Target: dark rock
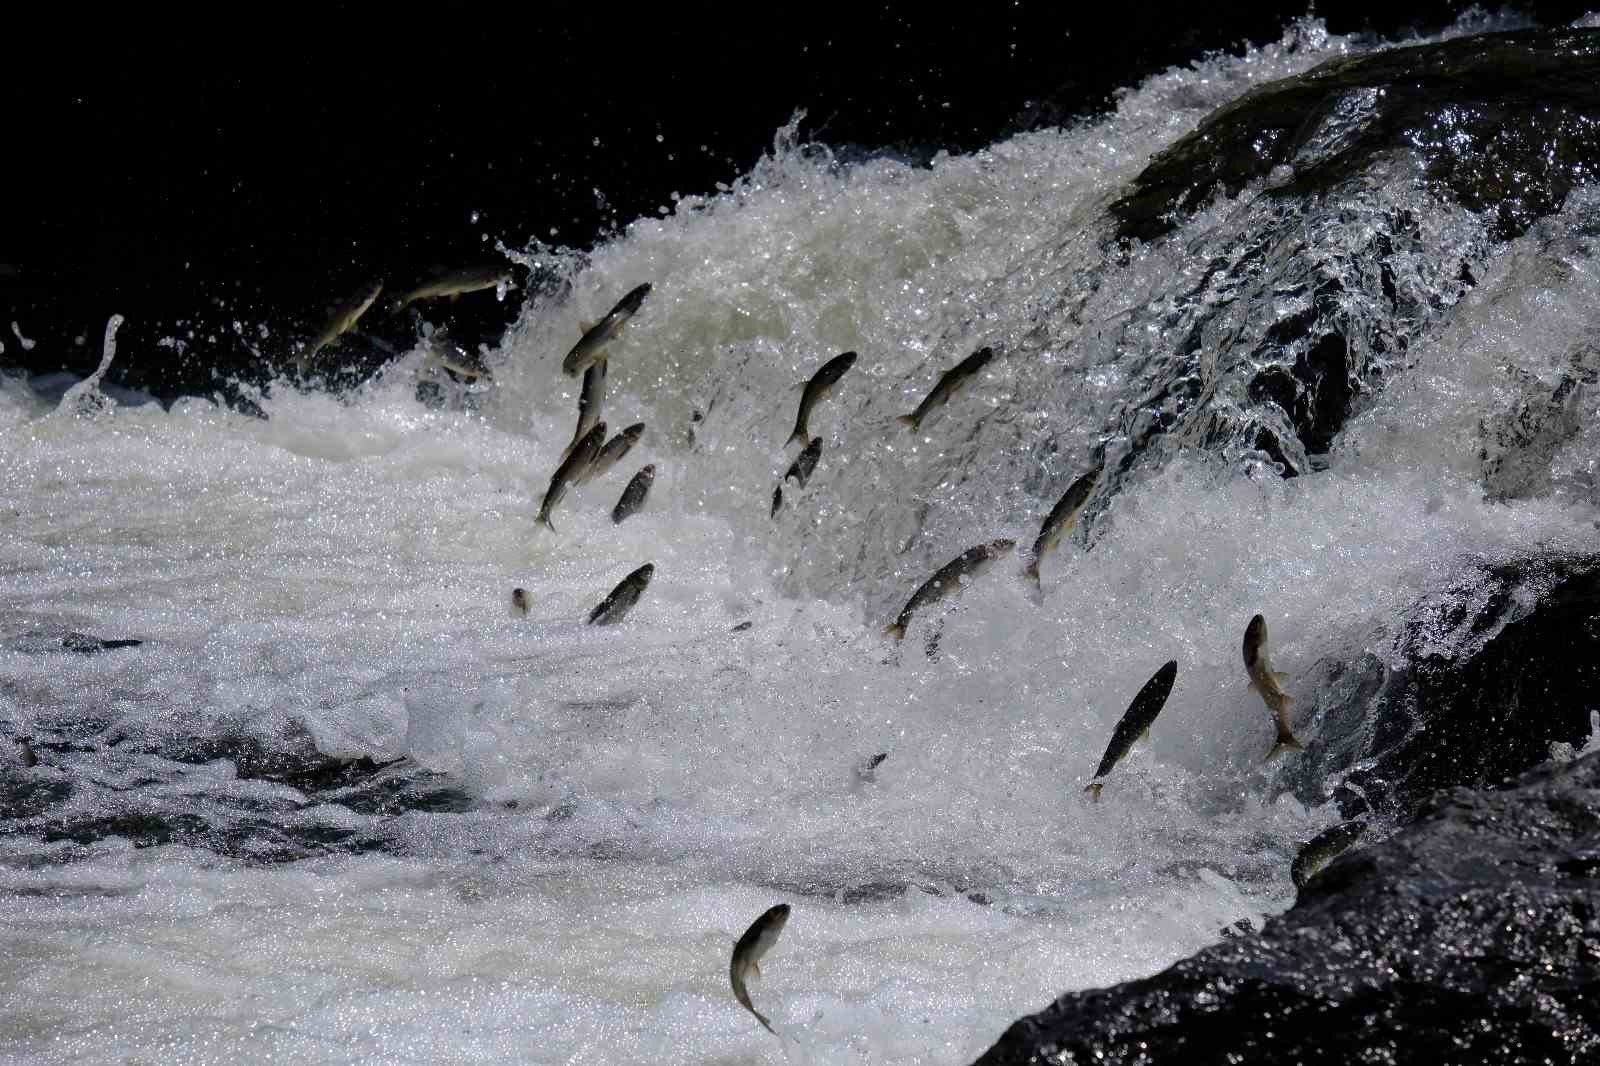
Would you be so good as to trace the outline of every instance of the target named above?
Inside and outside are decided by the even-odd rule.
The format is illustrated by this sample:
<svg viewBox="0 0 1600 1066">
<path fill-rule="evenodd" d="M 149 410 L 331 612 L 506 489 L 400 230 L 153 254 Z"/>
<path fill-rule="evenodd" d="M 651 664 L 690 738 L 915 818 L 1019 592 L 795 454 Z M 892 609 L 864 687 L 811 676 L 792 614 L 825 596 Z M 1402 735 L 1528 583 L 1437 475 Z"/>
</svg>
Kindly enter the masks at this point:
<svg viewBox="0 0 1600 1066">
<path fill-rule="evenodd" d="M 258 863 L 288 862 L 328 854 L 396 850 L 401 844 L 383 831 L 383 819 L 406 814 L 466 813 L 478 805 L 451 777 L 421 768 L 407 759 L 337 758 L 320 752 L 308 730 L 294 722 L 273 734 L 256 734 L 224 729 L 205 735 L 170 734 L 123 737 L 110 744 L 85 744 L 53 739 L 38 745 L 53 756 L 49 775 L 0 766 L 0 833 L 31 835 L 46 843 L 70 842 L 87 846 L 111 838 L 123 838 L 137 847 L 176 844 Z M 319 824 L 302 816 L 304 811 L 325 804 L 339 805 L 371 821 L 358 829 Z M 195 786 L 194 768 L 220 760 L 232 762 L 235 774 L 218 778 L 216 790 Z M 299 794 L 238 791 L 234 779 L 286 785 Z M 180 808 L 159 790 L 179 780 L 186 781 L 187 808 Z M 103 721 L 72 722 L 93 732 L 105 729 Z"/>
<path fill-rule="evenodd" d="M 1218 110 L 1187 136 L 1156 156 L 1113 207 L 1121 235 L 1149 240 L 1171 231 L 1184 211 L 1202 205 L 1219 192 L 1234 195 L 1282 165 L 1293 171 L 1266 193 L 1280 198 L 1314 196 L 1373 166 L 1380 159 L 1400 154 L 1417 160 L 1428 180 L 1468 209 L 1493 215 L 1495 235 L 1503 239 L 1523 233 L 1531 222 L 1559 208 L 1574 185 L 1586 179 L 1600 151 L 1600 29 L 1561 29 L 1485 35 L 1330 60 L 1307 73 L 1259 87 Z"/>
<path fill-rule="evenodd" d="M 380 762 L 367 757 L 351 759 L 326 755 L 317 748 L 314 738 L 302 724 L 295 721 L 273 735 L 226 731 L 190 737 L 163 738 L 163 742 L 144 746 L 148 752 L 177 762 L 204 763 L 224 758 L 234 763 L 237 777 L 248 780 L 263 780 L 287 785 L 313 795 L 348 788 L 362 783 L 384 769 L 404 760 L 398 759 Z"/>
<path fill-rule="evenodd" d="M 139 646 L 144 642 L 139 639 L 105 639 L 77 631 L 63 631 L 40 628 L 32 630 L 7 638 L 2 645 L 7 649 L 27 654 L 47 654 L 64 651 L 79 654 L 90 655 L 109 650 Z"/>
<path fill-rule="evenodd" d="M 94 654 L 102 651 L 142 645 L 143 641 L 139 639 L 104 639 L 78 632 L 70 632 L 62 638 L 62 646 L 65 650 L 82 654 Z"/>
<path fill-rule="evenodd" d="M 1563 207 L 1569 193 L 1600 168 L 1600 30 L 1562 30 L 1486 35 L 1335 59 L 1301 75 L 1261 86 L 1213 113 L 1192 133 L 1158 154 L 1111 209 L 1116 237 L 1154 240 L 1173 234 L 1189 213 L 1221 194 L 1236 196 L 1253 182 L 1263 191 L 1204 234 L 1183 230 L 1184 256 L 1198 266 L 1191 277 L 1090 340 L 1145 388 L 1106 424 L 1101 438 L 1119 440 L 1105 488 L 1114 490 L 1135 467 L 1187 446 L 1229 456 L 1258 455 L 1291 478 L 1317 468 L 1351 415 L 1406 364 L 1409 351 L 1473 285 L 1499 244 Z M 1580 369 L 1567 386 L 1529 392 L 1527 413 L 1493 429 L 1510 438 L 1535 436 L 1551 450 L 1570 435 Z M 1123 360 L 1153 333 L 1169 336 L 1174 358 L 1144 367 Z M 1509 496 L 1521 470 L 1497 470 L 1498 453 L 1485 452 L 1492 493 Z"/>
<path fill-rule="evenodd" d="M 1600 753 L 1564 768 L 1535 772 L 1506 792 L 1458 790 L 1436 797 L 1418 822 L 1389 841 L 1343 856 L 1307 885 L 1295 907 L 1253 936 L 1227 939 L 1149 979 L 1063 996 L 1044 1011 L 1013 1024 L 978 1062 L 982 1066 L 1014 1064 L 1296 1063 L 1308 1066 L 1370 1062 L 1428 1063 L 1432 1066 L 1600 1062 Z"/>
<path fill-rule="evenodd" d="M 1370 810 L 1391 821 L 1404 821 L 1437 789 L 1459 786 L 1493 787 L 1550 757 L 1552 743 L 1580 745 L 1589 737 L 1600 684 L 1600 557 L 1536 557 L 1479 564 L 1445 590 L 1422 601 L 1409 612 L 1389 653 L 1350 660 L 1328 659 L 1314 667 L 1306 690 L 1316 693 L 1310 711 L 1317 726 L 1306 754 L 1285 770 L 1303 802 L 1322 803 L 1328 798 L 1325 781 L 1337 781 L 1332 794 L 1347 817 Z"/>
</svg>

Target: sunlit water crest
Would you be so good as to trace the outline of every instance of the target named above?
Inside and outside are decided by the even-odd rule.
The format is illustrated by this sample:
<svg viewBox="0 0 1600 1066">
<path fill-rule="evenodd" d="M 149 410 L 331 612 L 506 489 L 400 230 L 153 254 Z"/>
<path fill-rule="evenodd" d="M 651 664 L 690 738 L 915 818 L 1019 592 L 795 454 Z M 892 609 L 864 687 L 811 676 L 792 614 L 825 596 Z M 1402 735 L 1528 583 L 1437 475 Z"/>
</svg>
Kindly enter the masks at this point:
<svg viewBox="0 0 1600 1066">
<path fill-rule="evenodd" d="M 1034 133 L 920 169 L 885 159 L 845 166 L 784 130 L 773 153 L 733 188 L 640 223 L 586 257 L 533 248 L 572 284 L 533 302 L 492 362 L 498 385 L 469 408 L 418 403 L 419 349 L 349 397 L 277 386 L 258 421 L 200 401 L 136 406 L 91 388 L 55 401 L 12 379 L 0 389 L 0 721 L 55 747 L 31 774 L 53 799 L 0 840 L 0 1055 L 27 1062 L 964 1062 L 1057 993 L 1146 975 L 1293 901 L 1287 866 L 1297 844 L 1337 816 L 1286 796 L 1265 707 L 1247 688 L 1238 646 L 1250 615 L 1267 616 L 1275 666 L 1297 677 L 1328 655 L 1387 654 L 1400 612 L 1480 555 L 1595 548 L 1600 426 L 1592 385 L 1562 392 L 1550 438 L 1485 473 L 1485 429 L 1593 370 L 1600 201 L 1586 192 L 1511 246 L 1492 246 L 1472 215 L 1433 203 L 1407 174 L 1369 193 L 1374 217 L 1399 206 L 1426 214 L 1411 284 L 1434 310 L 1387 328 L 1423 333 L 1316 472 L 1283 481 L 1260 452 L 1176 433 L 1117 477 L 1081 534 L 1045 561 L 1041 605 L 1009 556 L 893 644 L 881 630 L 923 578 L 967 547 L 1001 535 L 1030 544 L 1041 517 L 1099 446 L 1127 455 L 1147 382 L 1168 371 L 1181 334 L 1215 311 L 1217 411 L 1242 412 L 1224 344 L 1281 314 L 1240 269 L 1210 288 L 1192 247 L 1231 248 L 1258 223 L 1257 189 L 1207 207 L 1171 240 L 1108 256 L 1106 206 L 1146 160 L 1224 101 L 1351 48 L 1307 21 L 1278 44 L 1150 79 L 1092 125 Z M 581 326 L 642 280 L 656 288 L 611 354 L 607 423 L 647 422 L 645 441 L 611 474 L 568 495 L 549 533 L 532 520 L 574 422 L 577 382 L 558 369 Z M 190 738 L 252 738 L 268 751 L 304 728 L 322 753 L 432 770 L 440 799 L 394 812 L 239 775 L 235 761 L 170 761 Z M 814 478 L 769 518 L 771 491 L 798 449 L 786 447 L 803 378 L 844 349 L 861 357 L 810 423 L 825 445 Z M 1083 793 L 1117 718 L 1165 659 L 1180 663 L 1167 709 L 1092 805 Z M 732 1001 L 726 956 L 747 923 L 780 900 L 794 911 L 751 994 L 784 1036 L 777 1041 Z M 71 818 L 193 820 L 228 844 L 212 849 L 44 839 Z M 916 434 L 898 424 L 945 370 L 981 344 L 1001 355 Z M 1344 271 L 1370 222 L 1358 207 L 1286 252 Z M 646 561 L 656 577 L 624 625 L 591 629 L 582 619 L 619 579 Z M 618 527 L 608 515 L 629 475 L 647 460 L 658 472 L 646 511 Z M 354 832 L 369 850 L 278 862 L 277 842 Z M 94 656 L 40 653 L 71 629 L 147 643 Z M 1483 272 L 1464 296 L 1447 255 Z M 510 611 L 513 586 L 533 594 L 528 618 Z"/>
</svg>

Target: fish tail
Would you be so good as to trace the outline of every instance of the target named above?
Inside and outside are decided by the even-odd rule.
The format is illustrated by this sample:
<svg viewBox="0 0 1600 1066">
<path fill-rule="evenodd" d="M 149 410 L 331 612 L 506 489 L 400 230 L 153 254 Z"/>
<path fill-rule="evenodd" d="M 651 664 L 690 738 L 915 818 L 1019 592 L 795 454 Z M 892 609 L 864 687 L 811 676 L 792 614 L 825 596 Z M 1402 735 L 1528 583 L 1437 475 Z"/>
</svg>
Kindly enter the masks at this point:
<svg viewBox="0 0 1600 1066">
<path fill-rule="evenodd" d="M 1036 595 L 1042 599 L 1041 560 L 1036 554 L 1025 569 L 1024 574 L 1032 583 Z"/>
<path fill-rule="evenodd" d="M 1103 782 L 1096 781 L 1089 784 L 1084 791 L 1091 794 L 1093 802 L 1097 804 L 1100 800 L 1100 796 L 1103 786 Z"/>
<path fill-rule="evenodd" d="M 1284 751 L 1305 751 L 1302 743 L 1290 732 L 1286 730 L 1280 734 L 1266 757 L 1266 761 L 1270 761 Z"/>
<path fill-rule="evenodd" d="M 785 442 L 786 447 L 798 441 L 804 446 L 808 442 L 808 437 L 806 428 L 797 424 L 795 430 Z"/>
<path fill-rule="evenodd" d="M 898 641 L 904 639 L 906 632 L 906 626 L 902 623 L 897 622 L 891 624 L 885 628 L 884 632 L 886 636 L 891 636 Z"/>
<path fill-rule="evenodd" d="M 908 415 L 896 416 L 896 421 L 915 431 L 918 426 L 919 420 L 914 414 Z"/>
<path fill-rule="evenodd" d="M 549 529 L 553 533 L 557 532 L 554 527 L 547 512 L 541 512 L 536 521 Z"/>
</svg>

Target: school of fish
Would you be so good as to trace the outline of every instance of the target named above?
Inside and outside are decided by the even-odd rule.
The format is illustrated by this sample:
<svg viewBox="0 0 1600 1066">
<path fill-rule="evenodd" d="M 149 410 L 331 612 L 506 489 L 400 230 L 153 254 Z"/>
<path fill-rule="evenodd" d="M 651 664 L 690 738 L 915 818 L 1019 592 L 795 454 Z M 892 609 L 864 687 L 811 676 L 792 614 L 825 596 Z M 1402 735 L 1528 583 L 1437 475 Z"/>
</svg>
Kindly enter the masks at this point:
<svg viewBox="0 0 1600 1066">
<path fill-rule="evenodd" d="M 630 290 L 597 324 L 588 325 L 561 364 L 565 375 L 584 373 L 574 438 L 562 455 L 540 508 L 538 521 L 553 530 L 549 514 L 570 488 L 601 477 L 617 464 L 646 432 L 644 423 L 633 424 L 605 444 L 606 425 L 601 419 L 608 351 L 653 289 L 647 282 Z M 817 473 L 825 441 L 810 433 L 810 418 L 859 360 L 851 350 L 830 358 L 803 383 L 793 431 L 786 443 L 803 446 L 773 492 L 769 511 L 774 518 L 785 504 L 784 487 L 792 479 L 801 491 Z M 916 588 L 884 633 L 902 641 L 917 614 L 953 598 L 1017 547 L 1013 539 L 997 538 L 962 552 Z M 1147 739 L 1176 682 L 1179 662 L 1170 659 L 1145 682 L 1116 726 L 1103 757 L 1085 790 L 1097 804 L 1109 774 L 1126 758 L 1138 740 Z M 1042 563 L 1071 532 L 1097 489 L 1106 462 L 1102 451 L 1068 487 L 1041 523 L 1040 531 L 1025 555 L 1022 574 L 1038 598 L 1043 598 Z M 1304 748 L 1291 730 L 1290 697 L 1283 688 L 1288 676 L 1272 670 L 1268 659 L 1266 622 L 1259 613 L 1247 623 L 1242 656 L 1250 690 L 1261 694 L 1278 732 L 1267 758 Z M 791 906 L 782 902 L 765 911 L 735 943 L 728 967 L 734 997 L 768 1032 L 779 1035 L 771 1020 L 754 1008 L 747 981 L 761 973 L 757 962 L 773 947 L 790 916 Z M 997 353 L 985 345 L 943 373 L 914 411 L 896 420 L 917 433 L 931 414 L 945 407 L 982 374 Z M 587 621 L 593 625 L 618 625 L 638 603 L 654 575 L 654 565 L 647 562 L 628 575 L 592 609 Z M 1310 842 L 1295 863 L 1294 878 L 1298 886 L 1360 835 L 1348 829 Z M 638 470 L 611 512 L 617 524 L 643 509 L 656 472 L 654 463 Z M 878 753 L 857 766 L 858 777 L 866 782 L 888 754 Z M 937 653 L 941 619 L 934 622 L 927 643 L 930 658 Z M 527 593 L 519 589 L 518 607 L 526 613 Z"/>
<path fill-rule="evenodd" d="M 623 460 L 648 431 L 644 422 L 630 425 L 608 440 L 603 410 L 609 351 L 653 290 L 649 282 L 630 289 L 597 324 L 587 325 L 561 364 L 567 376 L 583 375 L 573 438 L 557 460 L 535 520 L 554 533 L 553 513 L 573 488 L 600 479 Z M 810 418 L 858 362 L 858 353 L 849 351 L 830 358 L 803 383 L 793 431 L 786 443 L 803 446 L 772 493 L 771 516 L 785 505 L 784 486 L 792 479 L 800 491 L 818 474 L 824 440 L 810 434 Z M 952 599 L 1018 547 L 1014 539 L 996 538 L 961 552 L 918 586 L 884 632 L 899 644 L 918 615 Z M 1098 804 L 1108 776 L 1125 760 L 1138 740 L 1147 739 L 1176 682 L 1179 662 L 1169 659 L 1142 685 L 1116 726 L 1102 758 L 1085 790 Z M 1293 731 L 1287 675 L 1271 669 L 1266 620 L 1258 613 L 1247 623 L 1242 646 L 1244 671 L 1251 691 L 1259 694 L 1272 718 L 1277 735 L 1266 759 L 1304 747 Z M 1041 523 L 1039 533 L 1024 555 L 1021 574 L 1037 599 L 1043 599 L 1042 563 L 1071 532 L 1096 493 L 1106 461 L 1102 450 L 1069 485 Z M 752 1004 L 747 981 L 760 974 L 759 961 L 775 945 L 792 911 L 784 902 L 765 911 L 733 945 L 728 974 L 735 1000 L 774 1036 L 778 1029 Z M 896 419 L 914 432 L 979 378 L 997 353 L 985 345 L 944 372 L 912 412 Z M 510 285 L 510 274 L 500 268 L 484 267 L 440 273 L 395 297 L 388 309 L 396 312 L 415 302 Z M 650 586 L 656 565 L 647 561 L 625 576 L 589 613 L 587 624 L 601 627 L 622 624 Z M 305 372 L 323 349 L 337 342 L 376 301 L 384 285 L 375 281 L 333 310 L 327 324 L 295 360 Z M 1345 822 L 1307 843 L 1294 862 L 1293 882 L 1302 887 L 1321 867 L 1359 840 L 1365 825 Z M 610 513 L 615 524 L 645 509 L 657 469 L 652 462 L 635 471 Z M 64 646 L 82 652 L 138 645 L 139 641 L 93 641 L 93 647 L 75 645 L 92 639 L 70 634 Z M 473 379 L 485 371 L 435 350 L 433 359 L 450 371 Z M 513 615 L 528 616 L 534 595 L 519 586 L 510 595 Z M 857 765 L 857 779 L 868 782 L 888 752 L 871 756 Z M 26 738 L 18 738 L 19 759 L 28 768 L 38 764 L 38 756 Z M 942 627 L 942 616 L 928 627 L 927 654 L 936 657 Z M 747 621 L 732 628 L 736 633 L 751 627 Z"/>
</svg>

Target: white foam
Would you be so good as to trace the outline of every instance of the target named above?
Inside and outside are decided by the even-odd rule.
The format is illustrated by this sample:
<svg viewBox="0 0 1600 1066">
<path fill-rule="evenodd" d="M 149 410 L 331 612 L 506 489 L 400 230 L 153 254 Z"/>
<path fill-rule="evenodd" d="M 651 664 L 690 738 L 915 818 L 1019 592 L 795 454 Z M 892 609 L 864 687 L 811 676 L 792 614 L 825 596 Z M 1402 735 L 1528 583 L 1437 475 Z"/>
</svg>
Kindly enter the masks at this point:
<svg viewBox="0 0 1600 1066">
<path fill-rule="evenodd" d="M 931 611 L 898 648 L 882 638 L 883 607 L 928 575 L 902 558 L 901 530 L 850 521 L 874 496 L 941 506 L 940 439 L 1004 397 L 981 394 L 914 441 L 856 421 L 867 393 L 884 412 L 910 407 L 961 347 L 1023 335 L 1038 302 L 1084 264 L 1107 194 L 1222 101 L 1350 48 L 1308 23 L 1280 44 L 1152 78 L 1094 125 L 1031 134 L 920 170 L 884 160 L 846 168 L 789 141 L 726 194 L 689 198 L 594 251 L 566 303 L 532 302 L 508 344 L 484 412 L 428 411 L 414 400 L 415 351 L 351 399 L 277 388 L 261 421 L 196 402 L 113 410 L 97 420 L 49 418 L 0 387 L 0 618 L 145 639 L 140 649 L 80 659 L 0 650 L 0 717 L 38 735 L 104 721 L 103 737 L 178 738 L 306 724 L 325 753 L 410 760 L 455 779 L 478 804 L 471 812 L 367 816 L 324 802 L 294 818 L 381 834 L 403 851 L 253 868 L 204 852 L 100 843 L 63 865 L 30 862 L 38 843 L 0 842 L 0 953 L 23 964 L 0 969 L 0 1053 L 46 1064 L 135 1058 L 175 1062 L 964 1061 L 1061 992 L 1147 975 L 1215 939 L 1223 926 L 1286 908 L 1293 847 L 1334 817 L 1275 794 L 1261 764 L 1273 731 L 1237 657 L 1245 621 L 1266 614 L 1275 664 L 1297 678 L 1330 651 L 1382 651 L 1381 628 L 1465 556 L 1526 546 L 1593 547 L 1593 497 L 1574 490 L 1504 504 L 1485 501 L 1471 428 L 1495 402 L 1494 361 L 1539 357 L 1526 329 L 1577 330 L 1589 289 L 1542 285 L 1530 237 L 1341 443 L 1329 472 L 1281 482 L 1196 454 L 1169 463 L 1116 498 L 1092 554 L 1068 543 L 1044 563 L 1045 603 L 1033 605 L 1011 559 L 971 584 L 945 619 L 937 662 L 922 653 Z M 532 523 L 549 473 L 572 431 L 578 382 L 557 369 L 579 326 L 643 279 L 657 287 L 612 353 L 606 420 L 652 427 L 628 460 L 558 508 L 554 536 Z M 284 787 L 237 781 L 226 759 L 197 766 L 90 753 L 52 757 L 39 775 L 97 775 L 120 786 L 158 776 L 163 805 L 282 798 Z M 830 441 L 814 484 L 767 518 L 802 377 L 847 347 L 864 356 L 812 425 Z M 1082 791 L 1127 701 L 1166 658 L 1180 671 L 1153 736 L 1114 771 L 1097 806 Z M 780 899 L 795 912 L 751 994 L 791 1042 L 788 1051 L 732 1001 L 726 955 L 749 920 Z M 600 631 L 580 624 L 605 591 L 645 560 L 656 576 L 625 624 Z M 608 513 L 633 470 L 653 460 L 658 474 L 645 512 L 616 527 Z M 945 556 L 998 532 L 972 511 L 931 526 Z M 528 618 L 505 610 L 513 586 L 532 592 Z M 576 270 L 572 254 L 536 248 L 527 255 Z M 868 782 L 854 768 L 874 752 L 889 754 Z M 689 447 L 689 411 L 710 407 Z"/>
</svg>

